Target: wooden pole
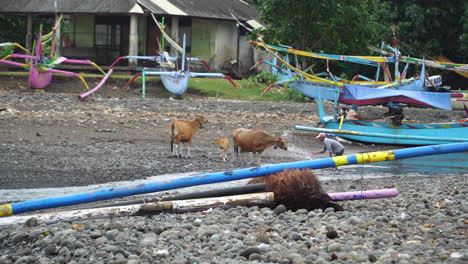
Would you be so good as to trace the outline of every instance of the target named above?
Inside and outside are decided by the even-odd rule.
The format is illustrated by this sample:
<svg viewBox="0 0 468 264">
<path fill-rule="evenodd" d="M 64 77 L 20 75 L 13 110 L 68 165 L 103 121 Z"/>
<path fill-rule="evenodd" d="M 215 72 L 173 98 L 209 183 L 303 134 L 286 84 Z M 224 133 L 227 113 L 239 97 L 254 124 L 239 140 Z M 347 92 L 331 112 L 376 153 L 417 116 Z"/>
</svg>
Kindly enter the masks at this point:
<svg viewBox="0 0 468 264">
<path fill-rule="evenodd" d="M 73 221 L 101 217 L 133 216 L 150 213 L 168 212 L 183 212 L 218 207 L 247 206 L 268 204 L 274 201 L 274 194 L 271 192 L 265 192 L 263 193 L 258 193 L 219 197 L 172 201 L 166 201 L 153 203 L 122 206 L 114 207 L 98 208 L 82 210 L 76 210 L 21 216 L 13 216 L 0 218 L 0 226 L 18 224 L 23 224 L 29 219 L 35 217 L 39 222 L 46 223 L 51 223 L 59 221 Z"/>
</svg>

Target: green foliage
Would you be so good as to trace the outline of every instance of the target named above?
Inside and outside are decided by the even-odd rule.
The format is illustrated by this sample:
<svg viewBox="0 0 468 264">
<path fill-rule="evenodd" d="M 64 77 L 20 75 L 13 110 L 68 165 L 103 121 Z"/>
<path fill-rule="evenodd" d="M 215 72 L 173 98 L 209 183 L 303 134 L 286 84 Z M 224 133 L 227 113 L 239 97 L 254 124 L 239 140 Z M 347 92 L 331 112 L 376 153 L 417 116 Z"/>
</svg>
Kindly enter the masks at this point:
<svg viewBox="0 0 468 264">
<path fill-rule="evenodd" d="M 26 27 L 26 17 L 22 16 L 18 16 L 0 15 L 0 43 L 7 42 L 13 42 L 21 44 L 25 43 Z"/>
<path fill-rule="evenodd" d="M 260 84 L 266 84 L 268 85 L 278 81 L 279 80 L 278 75 L 273 74 L 269 72 L 263 72 L 255 76 L 249 78 L 250 81 L 259 83 Z"/>
<path fill-rule="evenodd" d="M 297 0 L 259 0 L 262 14 L 262 22 L 268 25 L 262 33 L 266 42 L 273 44 L 285 44 L 302 50 L 338 54 L 369 54 L 368 45 L 372 44 L 370 36 L 378 27 L 370 17 L 376 7 L 376 1 L 360 1 L 344 0 L 340 1 L 320 0 L 311 0 L 307 1 Z M 314 65 L 313 72 L 323 72 L 326 68 L 326 61 L 301 57 L 301 64 L 303 68 Z M 353 65 L 351 71 L 360 72 L 362 67 Z"/>
<path fill-rule="evenodd" d="M 375 22 L 379 22 L 375 29 L 376 33 L 372 37 L 374 43 L 384 40 L 387 43 L 391 43 L 391 24 L 394 23 L 399 46 L 402 53 L 415 57 L 425 57 L 442 55 L 449 58 L 453 61 L 466 63 L 466 55 L 468 40 L 468 2 L 464 0 L 442 1 L 436 1 L 400 0 L 396 1 L 384 0 L 377 0 L 379 8 L 372 14 L 372 18 Z"/>
<path fill-rule="evenodd" d="M 289 87 L 285 92 L 285 99 L 284 101 L 304 102 L 310 101 L 309 100 L 308 98 L 303 96 L 302 93 L 298 92 L 298 91 L 291 87 Z"/>
<path fill-rule="evenodd" d="M 463 34 L 460 35 L 459 39 L 460 43 L 460 47 L 459 52 L 462 54 L 464 54 L 463 59 L 466 61 L 468 61 L 468 16 L 468 8 L 466 8 L 464 14 L 464 15 L 461 20 L 463 27 Z"/>
<path fill-rule="evenodd" d="M 368 12 L 371 1 L 360 1 L 344 0 L 340 1 L 324 0 L 311 0 L 307 1 L 297 0 L 261 0 L 260 9 L 262 13 L 262 21 L 268 25 L 267 29 L 263 32 L 266 41 L 273 44 L 278 43 L 283 43 L 304 50 L 311 50 L 327 52 L 334 52 L 340 54 L 346 54 L 352 51 L 365 51 L 368 38 L 370 32 L 368 22 Z"/>
<path fill-rule="evenodd" d="M 3 46 L 5 47 L 0 47 L 0 58 L 2 58 L 8 55 L 13 53 L 14 49 L 14 47 L 12 46 Z"/>
</svg>

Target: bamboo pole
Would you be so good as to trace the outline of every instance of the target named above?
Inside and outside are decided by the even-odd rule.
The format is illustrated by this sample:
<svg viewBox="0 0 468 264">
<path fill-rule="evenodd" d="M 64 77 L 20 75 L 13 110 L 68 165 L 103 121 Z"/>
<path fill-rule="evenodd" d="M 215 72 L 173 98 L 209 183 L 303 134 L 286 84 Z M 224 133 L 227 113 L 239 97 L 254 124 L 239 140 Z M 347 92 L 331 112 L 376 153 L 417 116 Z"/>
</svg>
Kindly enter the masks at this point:
<svg viewBox="0 0 468 264">
<path fill-rule="evenodd" d="M 220 189 L 197 192 L 182 194 L 167 195 L 141 199 L 124 201 L 104 204 L 83 208 L 77 208 L 80 209 L 86 209 L 108 207 L 122 206 L 126 205 L 158 202 L 165 201 L 196 199 L 215 197 L 236 195 L 263 192 L 267 191 L 265 183 L 258 183 L 256 184 L 251 184 L 233 187 Z"/>
<path fill-rule="evenodd" d="M 196 199 L 158 202 L 154 203 L 129 205 L 125 206 L 109 207 L 80 210 L 76 210 L 20 216 L 13 216 L 0 218 L 0 226 L 18 224 L 23 224 L 29 219 L 35 217 L 40 223 L 53 223 L 59 221 L 73 221 L 101 217 L 107 217 L 130 216 L 168 211 L 173 212 L 183 212 L 218 207 L 247 206 L 268 204 L 274 201 L 274 194 L 271 192 L 258 193 L 219 197 Z"/>
</svg>

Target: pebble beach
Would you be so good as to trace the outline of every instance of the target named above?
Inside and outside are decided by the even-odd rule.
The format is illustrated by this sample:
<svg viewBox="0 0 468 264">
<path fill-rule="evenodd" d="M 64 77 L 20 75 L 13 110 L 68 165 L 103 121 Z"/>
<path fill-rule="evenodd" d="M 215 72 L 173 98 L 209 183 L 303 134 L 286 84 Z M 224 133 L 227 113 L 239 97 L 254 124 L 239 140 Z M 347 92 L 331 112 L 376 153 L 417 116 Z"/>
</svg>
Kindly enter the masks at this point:
<svg viewBox="0 0 468 264">
<path fill-rule="evenodd" d="M 466 175 L 454 175 L 445 177 L 421 177 L 366 179 L 362 182 L 354 180 L 334 180 L 321 183 L 325 191 L 355 190 L 362 187 L 366 189 L 397 188 L 400 194 L 394 198 L 346 201 L 339 202 L 345 209 L 336 213 L 332 208 L 309 211 L 302 209 L 292 212 L 280 205 L 275 208 L 261 207 L 251 207 L 215 208 L 203 211 L 174 214 L 169 212 L 145 216 L 131 216 L 42 224 L 32 217 L 24 224 L 1 227 L 0 238 L 0 263 L 7 263 L 304 263 L 466 263 L 468 259 L 467 231 L 468 221 L 468 184 Z"/>
<path fill-rule="evenodd" d="M 26 214 L 31 216 L 26 223 L 0 226 L 0 263 L 238 263 L 468 263 L 468 173 L 464 167 L 457 172 L 354 179 L 335 178 L 321 182 L 323 190 L 329 193 L 337 192 L 396 188 L 399 193 L 397 197 L 366 200 L 340 201 L 343 211 L 335 212 L 333 208 L 290 211 L 281 205 L 271 208 L 264 206 L 217 208 L 208 208 L 201 211 L 178 213 L 166 212 L 150 215 L 112 217 L 45 223 L 33 217 L 34 212 Z M 79 101 L 75 94 L 49 93 L 29 93 L 7 90 L 0 92 L 0 104 L 4 111 L 0 111 L 0 182 L 4 189 L 80 186 L 122 180 L 132 180 L 173 172 L 181 173 L 201 170 L 222 171 L 250 167 L 252 163 L 236 161 L 231 152 L 227 162 L 220 161 L 218 152 L 211 143 L 213 139 L 238 127 L 258 127 L 285 135 L 290 152 L 266 151 L 261 161 L 270 164 L 303 160 L 304 154 L 321 148 L 312 135 L 292 129 L 293 124 L 314 125 L 318 120 L 311 104 L 297 104 L 186 99 L 182 100 L 96 97 L 86 102 Z M 195 138 L 194 157 L 177 160 L 168 157 L 167 124 L 174 118 L 190 117 L 194 113 L 201 113 L 210 120 L 207 127 Z M 359 152 L 392 149 L 396 146 L 379 146 L 345 142 L 346 154 Z M 463 113 L 450 116 L 447 112 L 435 111 L 428 115 L 418 108 L 414 113 L 417 119 L 445 116 L 457 121 Z M 320 178 L 321 171 L 316 169 L 315 174 Z M 18 199 L 4 202 L 22 201 Z"/>
</svg>

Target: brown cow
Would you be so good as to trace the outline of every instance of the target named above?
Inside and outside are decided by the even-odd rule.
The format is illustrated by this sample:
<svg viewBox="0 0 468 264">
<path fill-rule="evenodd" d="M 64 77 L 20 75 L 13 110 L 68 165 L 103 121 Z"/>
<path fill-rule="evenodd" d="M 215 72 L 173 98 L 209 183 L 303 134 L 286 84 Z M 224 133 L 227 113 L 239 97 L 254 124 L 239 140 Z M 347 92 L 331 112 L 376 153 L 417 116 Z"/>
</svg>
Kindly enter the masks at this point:
<svg viewBox="0 0 468 264">
<path fill-rule="evenodd" d="M 203 124 L 207 124 L 208 120 L 202 116 L 197 115 L 193 121 L 188 121 L 176 120 L 171 122 L 169 126 L 169 134 L 171 141 L 171 153 L 176 157 L 182 157 L 181 152 L 179 149 L 179 143 L 184 142 L 188 143 L 187 157 L 190 157 L 190 151 L 192 144 L 192 139 L 196 132 L 201 128 Z M 177 145 L 174 152 L 173 144 Z"/>
<path fill-rule="evenodd" d="M 278 148 L 278 147 L 284 150 L 287 150 L 287 146 L 282 137 L 278 137 L 272 136 L 260 130 L 252 129 L 239 128 L 232 131 L 234 151 L 239 158 L 239 147 L 242 153 L 247 152 L 252 152 L 254 157 L 258 155 L 258 161 L 260 161 L 260 156 L 262 152 L 270 146 L 274 146 L 274 149 Z"/>
<path fill-rule="evenodd" d="M 222 160 L 225 161 L 227 160 L 227 156 L 226 153 L 229 147 L 229 140 L 226 138 L 216 138 L 213 142 L 213 144 L 215 144 L 219 146 L 221 157 Z"/>
</svg>

